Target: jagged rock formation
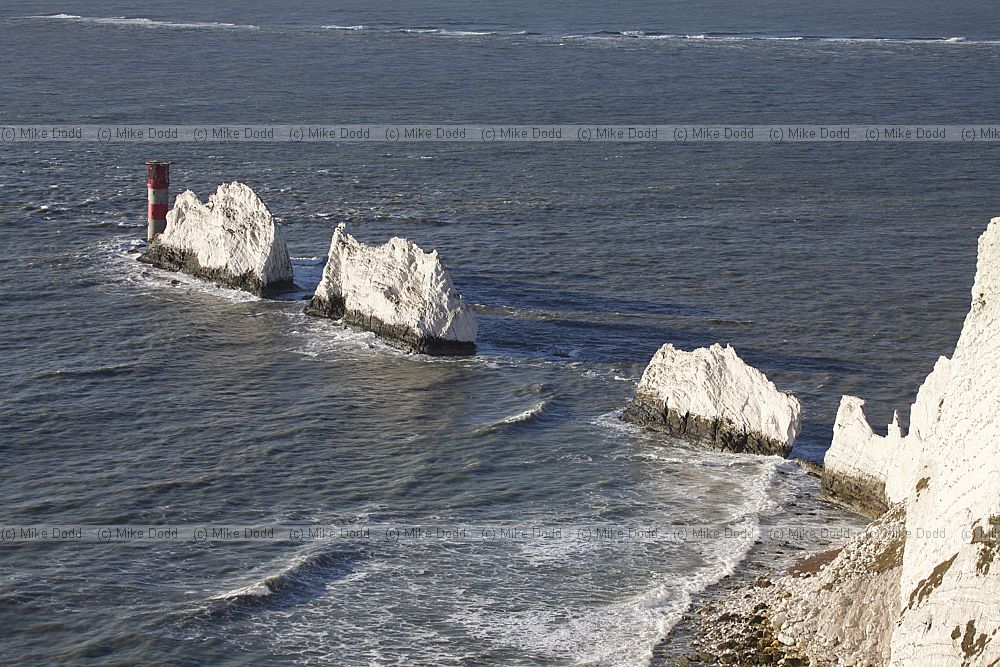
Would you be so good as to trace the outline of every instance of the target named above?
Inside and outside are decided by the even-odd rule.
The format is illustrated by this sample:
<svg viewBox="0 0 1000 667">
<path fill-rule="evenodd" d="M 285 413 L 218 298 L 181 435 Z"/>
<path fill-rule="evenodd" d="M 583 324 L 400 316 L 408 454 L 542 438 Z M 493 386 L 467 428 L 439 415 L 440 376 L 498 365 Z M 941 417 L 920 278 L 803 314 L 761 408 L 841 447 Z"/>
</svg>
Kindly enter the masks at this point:
<svg viewBox="0 0 1000 667">
<path fill-rule="evenodd" d="M 847 489 L 847 502 L 858 502 L 875 512 L 878 503 L 900 501 L 906 528 L 900 568 L 869 568 L 872 578 L 865 591 L 898 589 L 898 613 L 892 618 L 893 605 L 881 604 L 890 621 L 889 652 L 871 663 L 898 666 L 1000 666 L 1000 464 L 1000 218 L 994 218 L 980 239 L 977 272 L 972 291 L 972 303 L 951 360 L 940 360 L 923 385 L 914 404 L 910 433 L 904 436 L 895 427 L 884 439 L 873 435 L 863 420 L 858 399 L 847 398 L 842 404 L 835 435 L 836 447 L 828 454 L 825 488 L 835 496 Z M 839 635 L 838 664 L 852 664 L 845 659 L 865 641 L 870 629 L 862 621 Z M 870 548 L 874 539 L 867 533 L 854 540 L 829 566 L 836 571 L 850 553 Z M 816 614 L 829 603 L 823 596 L 808 591 L 796 599 L 799 606 Z M 816 632 L 821 645 L 839 629 L 826 623 Z M 829 581 L 835 591 L 841 584 L 836 580 Z"/>
<path fill-rule="evenodd" d="M 742 361 L 731 346 L 714 345 L 686 352 L 666 344 L 657 351 L 644 372 L 633 399 L 621 415 L 624 420 L 724 451 L 788 456 L 800 427 L 800 404 L 794 396 L 780 392 L 763 373 Z"/>
<path fill-rule="evenodd" d="M 477 327 L 471 308 L 464 304 L 435 252 L 426 253 L 413 242 L 395 236 L 382 246 L 373 247 L 362 243 L 347 233 L 344 224 L 340 224 L 334 234 L 322 279 L 305 312 L 311 315 L 336 319 L 374 332 L 391 344 L 413 352 L 440 355 L 474 355 Z"/>
<path fill-rule="evenodd" d="M 223 286 L 244 290 L 260 296 L 267 296 L 294 288 L 292 268 L 284 238 L 266 206 L 248 185 L 237 182 L 222 184 L 204 205 L 190 189 L 177 196 L 173 208 L 168 212 L 165 232 L 157 236 L 139 260 L 164 269 L 184 272 Z"/>
<path fill-rule="evenodd" d="M 903 436 L 896 413 L 885 437 L 874 434 L 863 412 L 864 400 L 843 395 L 836 419 L 832 444 L 824 459 L 821 496 L 867 515 L 878 516 L 894 504 L 904 501 L 913 488 L 925 445 L 940 414 L 940 403 L 945 386 L 950 376 L 950 360 L 941 356 L 919 391 L 911 407 L 909 432 Z"/>
</svg>

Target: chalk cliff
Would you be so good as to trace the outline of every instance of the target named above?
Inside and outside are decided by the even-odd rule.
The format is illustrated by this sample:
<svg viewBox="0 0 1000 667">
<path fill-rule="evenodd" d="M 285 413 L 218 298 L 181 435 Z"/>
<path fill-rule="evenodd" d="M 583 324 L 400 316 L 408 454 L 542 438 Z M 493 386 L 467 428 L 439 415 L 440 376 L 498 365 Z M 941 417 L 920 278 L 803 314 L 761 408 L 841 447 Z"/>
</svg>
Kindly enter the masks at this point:
<svg viewBox="0 0 1000 667">
<path fill-rule="evenodd" d="M 435 252 L 426 253 L 413 242 L 395 236 L 382 246 L 370 246 L 362 243 L 346 232 L 345 225 L 341 224 L 335 229 L 322 279 L 305 312 L 312 315 L 337 319 L 374 332 L 391 344 L 409 351 L 438 355 L 465 355 L 474 353 L 477 328 L 471 308 L 464 304 Z"/>
<path fill-rule="evenodd" d="M 941 356 L 921 387 L 911 408 L 909 432 L 903 435 L 896 414 L 885 436 L 875 435 L 863 412 L 864 400 L 843 395 L 835 423 L 833 441 L 824 458 L 821 496 L 844 505 L 863 514 L 878 516 L 894 504 L 905 500 L 916 482 L 925 447 L 940 416 L 940 404 L 945 387 L 950 377 L 950 359 Z"/>
<path fill-rule="evenodd" d="M 950 364 L 950 373 L 938 404 L 939 414 L 921 454 L 921 467 L 907 497 L 906 526 L 908 533 L 900 584 L 902 613 L 892 639 L 892 665 L 1000 665 L 1000 563 L 994 560 L 1000 550 L 1000 218 L 994 218 L 980 239 L 977 272 L 972 291 L 972 303 Z"/>
<path fill-rule="evenodd" d="M 839 664 L 849 664 L 847 656 L 862 654 L 872 659 L 871 664 L 902 666 L 994 666 L 1000 664 L 1000 470 L 1000 218 L 994 218 L 980 239 L 977 272 L 972 291 L 972 303 L 951 360 L 940 359 L 920 390 L 912 408 L 909 434 L 892 425 L 886 437 L 875 436 L 864 420 L 860 399 L 845 396 L 837 421 L 834 445 L 827 456 L 823 487 L 827 493 L 876 513 L 881 505 L 892 503 L 904 517 L 905 532 L 898 557 L 874 559 L 865 576 L 854 577 L 867 582 L 858 592 L 860 605 L 872 605 L 866 594 L 878 592 L 877 606 L 892 618 L 888 629 L 879 624 L 880 659 L 864 647 L 871 645 L 871 624 L 861 619 L 843 632 L 829 623 L 793 638 L 812 645 L 815 656 L 834 642 Z M 826 587 L 792 596 L 783 611 L 795 626 L 831 607 L 834 595 L 850 593 L 833 574 L 845 568 L 852 554 L 874 551 L 875 541 L 870 531 L 851 542 L 832 563 Z M 884 592 L 899 591 L 897 600 L 887 602 Z"/>
<path fill-rule="evenodd" d="M 621 415 L 624 420 L 724 451 L 789 455 L 800 427 L 800 406 L 796 397 L 780 392 L 763 373 L 742 361 L 730 345 L 724 348 L 717 344 L 689 352 L 678 350 L 668 343 L 658 350 L 645 370 L 631 402 Z"/>
<path fill-rule="evenodd" d="M 190 189 L 178 195 L 172 209 L 168 212 L 165 231 L 156 238 L 139 260 L 165 269 L 184 272 L 223 286 L 244 290 L 260 296 L 267 296 L 294 288 L 292 268 L 285 241 L 269 210 L 250 187 L 237 181 L 220 185 L 204 205 Z"/>
<path fill-rule="evenodd" d="M 776 581 L 778 590 L 771 594 L 772 603 L 767 615 L 773 627 L 774 635 L 782 646 L 799 648 L 810 657 L 812 665 L 854 665 L 867 667 L 887 664 L 890 654 L 892 632 L 900 611 L 899 578 L 903 559 L 905 511 L 902 505 L 896 505 L 871 524 L 859 538 L 845 546 L 833 561 L 811 576 L 786 576 Z"/>
</svg>

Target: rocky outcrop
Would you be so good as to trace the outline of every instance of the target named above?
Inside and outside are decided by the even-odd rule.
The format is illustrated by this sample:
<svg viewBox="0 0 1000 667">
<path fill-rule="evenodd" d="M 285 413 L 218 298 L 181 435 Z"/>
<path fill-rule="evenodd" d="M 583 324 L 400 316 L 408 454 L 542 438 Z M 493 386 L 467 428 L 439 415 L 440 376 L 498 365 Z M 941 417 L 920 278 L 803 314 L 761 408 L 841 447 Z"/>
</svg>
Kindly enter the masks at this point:
<svg viewBox="0 0 1000 667">
<path fill-rule="evenodd" d="M 346 232 L 345 225 L 340 224 L 334 234 L 322 279 L 305 311 L 307 314 L 334 319 L 372 331 L 393 345 L 413 352 L 437 355 L 466 355 L 475 354 L 476 324 L 471 308 L 464 304 L 435 252 L 427 253 L 414 243 L 396 236 L 381 246 L 374 247 L 362 243 Z"/>
<path fill-rule="evenodd" d="M 846 396 L 838 416 L 834 445 L 827 457 L 824 487 L 831 496 L 878 511 L 879 504 L 896 503 L 906 518 L 901 563 L 888 569 L 871 568 L 871 578 L 858 592 L 860 605 L 868 605 L 875 591 L 897 590 L 896 604 L 879 603 L 878 607 L 889 619 L 889 636 L 878 641 L 890 648 L 862 663 L 850 663 L 847 648 L 836 649 L 837 664 L 862 664 L 904 666 L 994 666 L 1000 664 L 1000 438 L 1000 218 L 995 218 L 980 239 L 977 272 L 972 291 L 972 302 L 951 360 L 940 359 L 913 402 L 909 434 L 903 435 L 897 424 L 885 437 L 875 436 L 864 420 L 860 400 Z M 813 639 L 821 645 L 859 646 L 872 631 L 874 619 L 862 618 L 848 625 L 846 633 L 833 620 L 816 625 Z M 871 530 L 851 542 L 830 565 L 831 573 L 841 570 L 854 553 L 876 549 L 878 543 Z M 808 589 L 792 596 L 806 614 L 821 615 L 831 604 L 829 597 Z M 850 595 L 842 580 L 830 576 L 829 590 Z"/>
<path fill-rule="evenodd" d="M 763 373 L 742 361 L 731 346 L 714 345 L 686 352 L 666 344 L 657 351 L 644 372 L 632 401 L 621 414 L 624 420 L 723 451 L 788 456 L 800 427 L 800 406 L 796 397 L 780 392 Z"/>
<path fill-rule="evenodd" d="M 869 425 L 863 411 L 864 401 L 857 397 L 843 396 L 835 423 L 833 441 L 824 458 L 821 496 L 868 516 L 878 516 L 894 504 L 904 501 L 913 489 L 925 447 L 939 418 L 942 395 L 950 375 L 950 360 L 941 356 L 919 391 L 911 408 L 908 434 L 903 433 L 896 413 L 885 437 L 876 435 Z"/>
<path fill-rule="evenodd" d="M 249 186 L 238 182 L 220 185 L 204 205 L 190 189 L 177 196 L 173 208 L 168 212 L 165 232 L 156 237 L 139 260 L 164 269 L 184 272 L 219 285 L 243 290 L 263 297 L 294 289 L 292 268 L 285 241 L 269 210 Z"/>
</svg>

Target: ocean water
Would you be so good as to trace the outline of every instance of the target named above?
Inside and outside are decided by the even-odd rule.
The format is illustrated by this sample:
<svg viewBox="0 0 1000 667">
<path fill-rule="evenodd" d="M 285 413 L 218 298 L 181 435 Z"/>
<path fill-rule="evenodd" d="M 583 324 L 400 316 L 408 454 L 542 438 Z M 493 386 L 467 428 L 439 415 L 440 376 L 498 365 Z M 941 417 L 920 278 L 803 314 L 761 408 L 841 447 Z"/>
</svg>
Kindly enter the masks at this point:
<svg viewBox="0 0 1000 667">
<path fill-rule="evenodd" d="M 789 462 L 708 452 L 627 426 L 616 419 L 654 350 L 667 341 L 683 348 L 726 342 L 804 404 L 803 429 L 794 455 L 821 460 L 842 393 L 864 396 L 873 426 L 906 408 L 938 355 L 951 353 L 969 302 L 977 236 L 1000 210 L 997 146 L 985 144 L 205 144 L 0 144 L 0 435 L 2 524 L 316 524 L 565 527 L 559 540 L 353 540 L 122 544 L 0 543 L 0 663 L 48 664 L 642 665 L 697 592 L 739 566 L 762 519 L 790 511 L 795 492 L 816 486 Z M 40 123 L 986 123 L 996 121 L 1000 40 L 998 9 L 977 3 L 852 2 L 813 7 L 777 3 L 416 3 L 176 3 L 138 10 L 131 2 L 12 2 L 0 6 L 0 125 Z M 439 252 L 460 292 L 478 309 L 481 354 L 457 361 L 403 355 L 365 334 L 302 315 L 300 301 L 317 283 L 332 230 L 339 221 L 368 243 L 402 235 Z M 135 263 L 145 232 L 144 159 L 172 159 L 172 193 L 191 188 L 204 197 L 226 179 L 248 182 L 283 223 L 302 293 L 268 302 Z M 569 526 L 672 526 L 730 528 L 727 538 L 603 540 L 570 531 Z"/>
</svg>

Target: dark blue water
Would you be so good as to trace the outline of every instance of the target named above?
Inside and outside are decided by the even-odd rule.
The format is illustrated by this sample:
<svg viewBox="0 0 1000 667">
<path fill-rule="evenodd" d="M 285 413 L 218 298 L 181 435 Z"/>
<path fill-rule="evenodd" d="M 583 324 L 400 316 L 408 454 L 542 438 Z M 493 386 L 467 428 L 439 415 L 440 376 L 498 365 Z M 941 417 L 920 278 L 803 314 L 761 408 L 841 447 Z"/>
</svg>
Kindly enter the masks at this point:
<svg viewBox="0 0 1000 667">
<path fill-rule="evenodd" d="M 804 403 L 804 426 L 795 454 L 819 460 L 827 447 L 840 394 L 862 395 L 875 426 L 908 404 L 937 355 L 950 353 L 968 304 L 977 236 L 998 208 L 998 148 L 979 144 L 586 145 L 46 144 L 0 145 L 0 432 L 2 523 L 399 522 L 542 525 L 684 523 L 751 528 L 811 483 L 787 463 L 704 452 L 626 427 L 615 419 L 652 353 L 666 341 L 687 349 L 723 341 Z M 126 2 L 7 2 L 0 10 L 0 123 L 775 123 L 963 123 L 995 121 L 1000 44 L 997 9 L 972 3 L 841 3 L 821 8 L 774 3 L 486 4 L 301 3 L 281 10 L 259 3 L 178 3 L 138 11 Z M 485 543 L 462 542 L 84 545 L 0 544 L 0 662 L 42 663 L 543 664 L 641 664 L 696 592 L 728 571 L 751 545 L 748 539 L 604 543 L 580 540 Z M 225 179 L 247 181 L 282 221 L 302 287 L 314 286 L 335 224 L 372 243 L 398 234 L 438 250 L 461 293 L 478 308 L 481 355 L 461 361 L 407 357 L 362 334 L 302 316 L 299 303 L 261 301 L 150 269 L 132 260 L 145 226 L 144 158 L 173 159 L 172 188 L 206 195 Z M 261 599 L 233 593 L 267 580 L 273 584 Z"/>
</svg>

